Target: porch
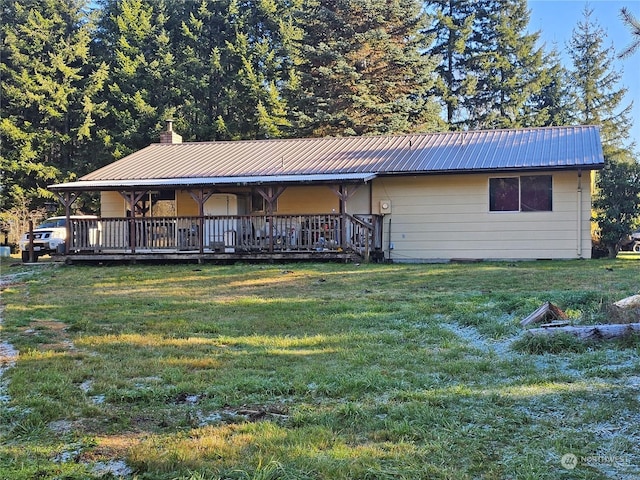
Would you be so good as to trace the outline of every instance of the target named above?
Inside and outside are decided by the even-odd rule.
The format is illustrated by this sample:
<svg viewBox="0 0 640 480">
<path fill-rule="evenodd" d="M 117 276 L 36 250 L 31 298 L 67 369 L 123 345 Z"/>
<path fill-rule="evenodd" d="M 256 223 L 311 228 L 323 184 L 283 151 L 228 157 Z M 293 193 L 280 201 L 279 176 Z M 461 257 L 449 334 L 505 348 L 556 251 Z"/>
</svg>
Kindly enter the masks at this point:
<svg viewBox="0 0 640 480">
<path fill-rule="evenodd" d="M 382 217 L 378 215 L 329 214 L 208 215 L 185 217 L 144 217 L 100 218 L 96 220 L 75 220 L 68 223 L 67 237 L 72 240 L 65 245 L 65 260 L 70 263 L 82 261 L 193 260 L 202 261 L 260 260 L 327 260 L 342 261 L 357 260 L 362 261 L 379 260 L 382 254 Z"/>
</svg>

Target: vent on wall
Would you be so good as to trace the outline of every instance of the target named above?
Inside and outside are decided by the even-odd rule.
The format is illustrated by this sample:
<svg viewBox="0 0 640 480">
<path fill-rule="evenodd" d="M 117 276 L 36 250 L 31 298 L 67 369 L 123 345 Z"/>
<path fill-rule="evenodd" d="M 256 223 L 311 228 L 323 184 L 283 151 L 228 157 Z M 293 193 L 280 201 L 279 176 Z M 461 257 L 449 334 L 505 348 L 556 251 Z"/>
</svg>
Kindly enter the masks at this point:
<svg viewBox="0 0 640 480">
<path fill-rule="evenodd" d="M 391 201 L 389 200 L 381 200 L 379 206 L 380 214 L 390 214 L 391 212 Z"/>
</svg>

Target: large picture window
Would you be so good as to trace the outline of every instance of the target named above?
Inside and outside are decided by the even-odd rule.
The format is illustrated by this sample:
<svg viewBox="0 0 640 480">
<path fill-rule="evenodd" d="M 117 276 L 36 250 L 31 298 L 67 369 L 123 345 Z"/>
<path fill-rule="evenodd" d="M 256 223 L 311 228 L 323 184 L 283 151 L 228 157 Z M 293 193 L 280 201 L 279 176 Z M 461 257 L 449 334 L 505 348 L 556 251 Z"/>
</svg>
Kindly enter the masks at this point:
<svg viewBox="0 0 640 480">
<path fill-rule="evenodd" d="M 549 175 L 539 175 L 537 176 L 503 177 L 499 178 L 490 178 L 489 183 L 489 206 L 490 211 L 528 212 L 537 211 L 552 211 L 552 177 Z"/>
</svg>

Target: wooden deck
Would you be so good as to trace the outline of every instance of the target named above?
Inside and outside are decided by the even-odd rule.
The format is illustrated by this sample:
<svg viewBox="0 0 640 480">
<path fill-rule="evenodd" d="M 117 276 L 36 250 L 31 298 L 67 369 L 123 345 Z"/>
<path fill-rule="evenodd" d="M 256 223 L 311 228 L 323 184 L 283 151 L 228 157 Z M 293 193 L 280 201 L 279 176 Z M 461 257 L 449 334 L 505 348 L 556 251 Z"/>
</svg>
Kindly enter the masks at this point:
<svg viewBox="0 0 640 480">
<path fill-rule="evenodd" d="M 102 218 L 95 220 L 70 221 L 67 238 L 73 239 L 65 248 L 65 262 L 180 261 L 221 261 L 369 261 L 379 257 L 382 245 L 381 230 L 381 217 L 374 215 L 332 214 L 211 216 L 193 217 L 158 217 Z"/>
</svg>

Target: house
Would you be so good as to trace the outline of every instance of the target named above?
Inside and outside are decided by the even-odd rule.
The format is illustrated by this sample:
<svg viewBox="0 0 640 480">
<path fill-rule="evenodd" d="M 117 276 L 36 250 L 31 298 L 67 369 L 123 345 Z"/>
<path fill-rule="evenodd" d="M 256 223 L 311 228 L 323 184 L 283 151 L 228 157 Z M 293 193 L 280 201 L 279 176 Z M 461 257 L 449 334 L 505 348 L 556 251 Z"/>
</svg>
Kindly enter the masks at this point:
<svg viewBox="0 0 640 480">
<path fill-rule="evenodd" d="M 169 121 L 158 142 L 72 182 L 50 186 L 70 213 L 74 199 L 81 192 L 100 192 L 102 222 L 67 246 L 67 254 L 104 258 L 109 255 L 119 258 L 186 258 L 196 256 L 199 260 L 237 258 L 315 258 L 333 255 L 337 258 L 375 257 L 396 262 L 421 262 L 457 259 L 557 259 L 590 258 L 592 173 L 605 165 L 597 126 L 574 126 L 380 136 L 205 142 L 182 142 Z"/>
</svg>

